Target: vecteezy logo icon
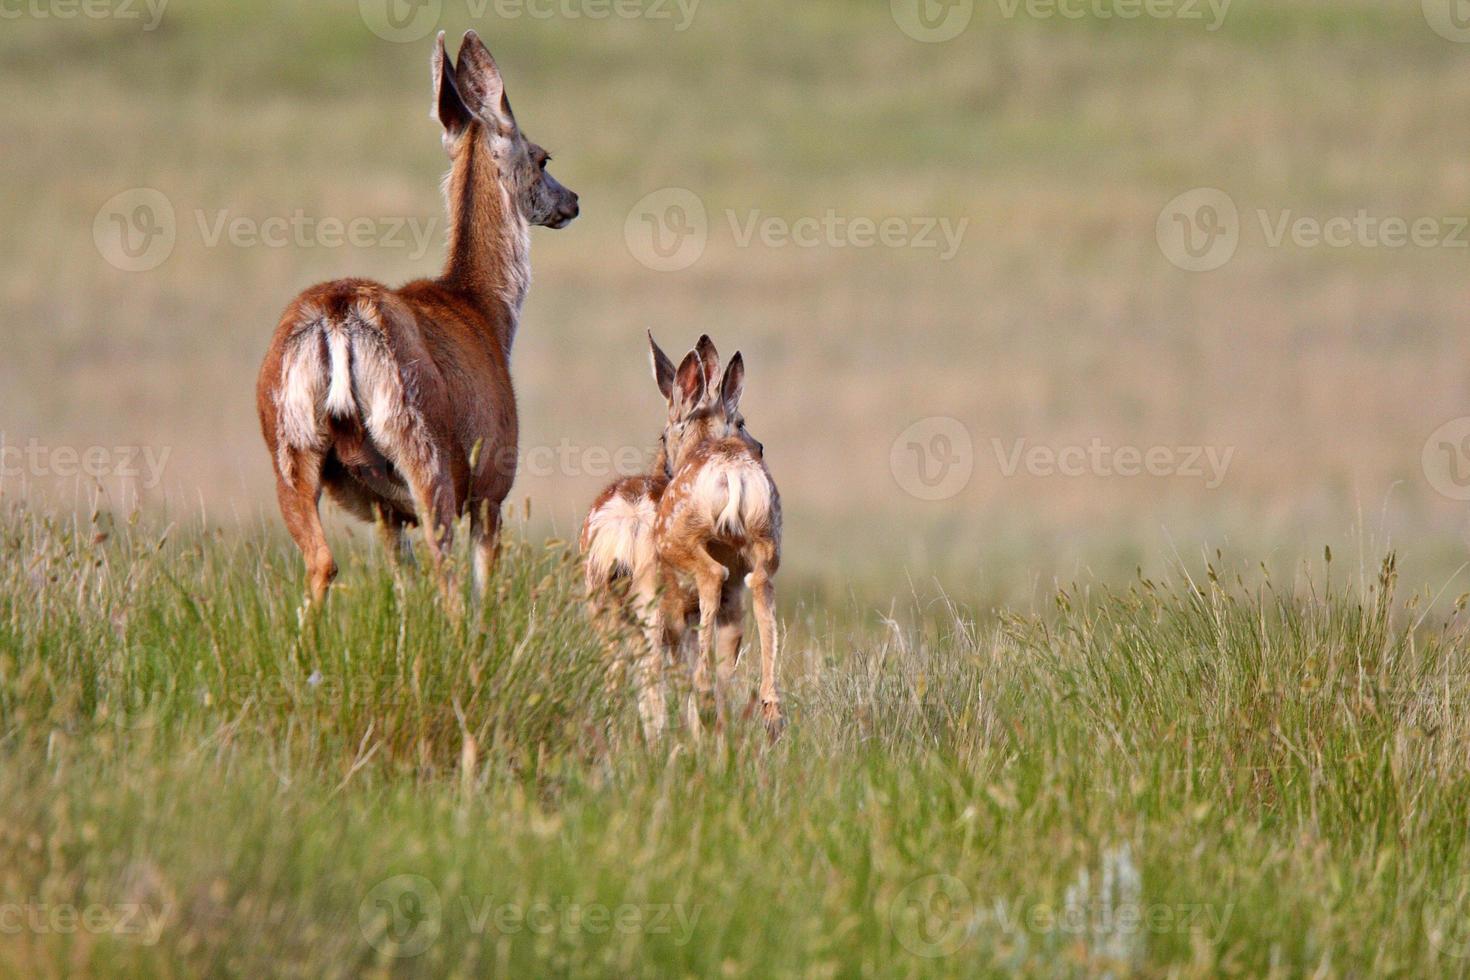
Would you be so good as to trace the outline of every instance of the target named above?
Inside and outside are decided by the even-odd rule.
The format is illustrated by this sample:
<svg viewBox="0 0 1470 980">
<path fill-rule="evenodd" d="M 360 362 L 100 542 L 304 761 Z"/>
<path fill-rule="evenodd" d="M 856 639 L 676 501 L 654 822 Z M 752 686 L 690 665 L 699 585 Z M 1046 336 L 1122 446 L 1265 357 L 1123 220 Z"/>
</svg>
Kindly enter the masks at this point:
<svg viewBox="0 0 1470 980">
<path fill-rule="evenodd" d="M 1427 901 L 1422 912 L 1424 925 L 1429 941 L 1442 955 L 1457 959 L 1470 958 L 1470 875 L 1462 875 L 1448 882 L 1435 896 Z"/>
<path fill-rule="evenodd" d="M 898 27 L 907 35 L 917 41 L 928 43 L 938 43 L 954 39 L 967 28 L 974 14 L 974 0 L 890 0 L 891 14 Z"/>
<path fill-rule="evenodd" d="M 138 731 L 149 729 L 157 724 L 157 711 L 161 697 L 155 698 L 154 694 L 137 684 L 129 684 L 118 696 L 111 708 L 118 724 L 127 729 Z"/>
<path fill-rule="evenodd" d="M 656 271 L 679 271 L 690 267 L 702 256 L 708 241 L 708 216 L 702 200 L 693 192 L 683 188 L 663 188 L 645 196 L 631 208 L 625 223 L 625 242 L 631 255 L 643 265 Z"/>
<path fill-rule="evenodd" d="M 443 909 L 439 892 L 432 882 L 420 875 L 402 874 L 380 881 L 368 894 L 359 905 L 359 927 L 364 939 L 382 954 L 397 958 L 406 958 L 420 955 L 436 940 L 442 927 Z"/>
<path fill-rule="evenodd" d="M 1425 18 L 1431 28 L 1439 35 L 1451 41 L 1459 43 L 1470 43 L 1470 0 L 1422 0 L 1422 7 Z"/>
<path fill-rule="evenodd" d="M 159 191 L 148 188 L 137 188 L 117 194 L 101 207 L 94 218 L 94 242 L 99 252 L 108 263 L 123 271 L 132 272 L 149 271 L 158 267 L 171 255 L 176 241 L 176 225 L 174 208 L 168 198 Z"/>
<path fill-rule="evenodd" d="M 1423 447 L 1421 460 L 1424 474 L 1435 491 L 1448 498 L 1459 501 L 1470 501 L 1470 415 L 1446 422 L 1432 433 Z"/>
<path fill-rule="evenodd" d="M 415 42 L 424 39 L 437 27 L 442 11 L 442 0 L 359 0 L 359 9 L 361 18 L 367 27 L 378 37 L 391 42 Z"/>
<path fill-rule="evenodd" d="M 973 441 L 965 425 L 954 418 L 932 417 L 920 420 L 906 428 L 893 443 L 890 452 L 890 469 L 900 488 L 917 499 L 935 501 L 952 498 L 966 488 L 973 473 L 974 458 Z"/>
<path fill-rule="evenodd" d="M 928 958 L 936 958 L 950 955 L 958 951 L 969 938 L 976 907 L 968 888 L 959 878 L 946 874 L 934 874 L 913 881 L 898 893 L 889 909 L 889 924 L 900 944 L 913 955 Z"/>
<path fill-rule="evenodd" d="M 1225 265 L 1234 255 L 1239 244 L 1240 226 L 1238 209 L 1228 194 L 1215 188 L 1198 188 L 1180 195 L 1169 202 L 1159 214 L 1156 225 L 1156 237 L 1162 253 L 1174 265 L 1187 271 L 1211 271 Z"/>
</svg>

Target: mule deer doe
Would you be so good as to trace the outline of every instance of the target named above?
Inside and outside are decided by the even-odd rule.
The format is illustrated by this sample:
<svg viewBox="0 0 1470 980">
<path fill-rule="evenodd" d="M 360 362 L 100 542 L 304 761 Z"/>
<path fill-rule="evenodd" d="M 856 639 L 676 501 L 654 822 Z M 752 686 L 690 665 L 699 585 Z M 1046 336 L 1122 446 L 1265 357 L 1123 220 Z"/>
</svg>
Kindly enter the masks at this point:
<svg viewBox="0 0 1470 980">
<path fill-rule="evenodd" d="M 652 741 L 662 733 L 666 719 L 664 642 L 659 630 L 658 607 L 662 576 L 655 549 L 654 530 L 658 505 L 672 475 L 668 451 L 662 440 L 649 474 L 623 478 L 605 488 L 591 506 L 580 535 L 580 549 L 584 557 L 589 612 L 608 648 L 610 686 L 616 686 L 623 663 L 632 659 L 645 737 Z M 743 609 L 737 604 L 722 607 L 718 620 L 720 649 L 733 662 L 737 657 L 743 637 Z M 648 334 L 654 379 L 665 400 L 670 399 L 676 367 Z M 697 347 L 709 393 L 716 393 L 720 357 L 708 335 L 700 337 Z M 686 624 L 698 618 L 698 594 L 687 587 L 669 600 L 669 614 Z M 742 420 L 735 434 L 759 456 L 764 450 L 745 428 Z M 634 651 L 630 658 L 625 651 L 631 639 Z"/>
<path fill-rule="evenodd" d="M 464 35 L 457 66 L 447 57 L 441 31 L 432 58 L 435 110 L 452 165 L 444 185 L 449 213 L 449 252 L 443 276 L 393 289 L 359 278 L 318 284 L 300 295 L 283 314 L 261 369 L 257 388 L 258 414 L 276 474 L 278 499 L 285 523 L 306 561 L 312 602 L 322 602 L 338 571 L 323 532 L 318 506 L 322 489 L 353 515 L 378 524 L 391 555 L 405 549 L 404 527 L 422 525 L 435 572 L 448 603 L 458 599 L 448 560 L 454 518 L 470 513 L 475 592 L 482 593 L 495 560 L 501 507 L 514 481 L 519 428 L 508 360 L 530 278 L 530 225 L 562 229 L 579 215 L 578 197 L 547 173 L 548 152 L 526 138 L 515 121 L 496 62 L 473 30 Z"/>
<path fill-rule="evenodd" d="M 693 672 L 694 695 L 699 699 L 698 714 L 708 718 L 723 711 L 725 691 L 738 659 L 744 588 L 752 592 L 761 649 L 760 699 L 765 723 L 772 738 L 779 734 L 783 721 L 776 678 L 778 643 L 773 577 L 779 567 L 782 524 L 780 498 L 759 446 L 740 436 L 745 424 L 739 406 L 744 384 L 744 359 L 738 351 L 731 360 L 717 389 L 712 389 L 700 352 L 692 350 L 678 367 L 668 393 L 669 412 L 663 443 L 672 475 L 658 502 L 654 538 L 662 579 L 659 621 L 665 652 L 677 649 L 686 625 L 679 603 L 691 585 L 698 599 L 698 649 Z M 716 625 L 720 628 L 717 663 Z"/>
</svg>

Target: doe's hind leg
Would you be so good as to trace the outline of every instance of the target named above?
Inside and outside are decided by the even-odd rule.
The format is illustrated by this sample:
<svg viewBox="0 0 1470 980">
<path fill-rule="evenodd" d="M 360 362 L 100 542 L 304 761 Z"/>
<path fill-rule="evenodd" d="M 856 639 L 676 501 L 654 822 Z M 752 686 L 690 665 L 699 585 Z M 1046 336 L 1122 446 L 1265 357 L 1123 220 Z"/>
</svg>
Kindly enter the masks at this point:
<svg viewBox="0 0 1470 980">
<path fill-rule="evenodd" d="M 498 504 L 482 499 L 471 504 L 471 538 L 473 554 L 473 594 L 478 601 L 484 598 L 498 557 L 501 525 L 501 512 Z"/>
<path fill-rule="evenodd" d="M 323 602 L 338 571 L 326 539 L 319 512 L 319 502 L 322 491 L 321 478 L 322 455 L 294 449 L 291 453 L 291 479 L 277 472 L 277 495 L 284 522 L 305 559 L 311 602 L 317 606 Z"/>
<path fill-rule="evenodd" d="M 428 549 L 431 565 L 447 608 L 456 618 L 462 611 L 462 604 L 452 564 L 453 525 L 456 513 L 452 483 L 448 472 L 418 472 L 405 467 L 404 471 L 409 484 Z"/>
</svg>

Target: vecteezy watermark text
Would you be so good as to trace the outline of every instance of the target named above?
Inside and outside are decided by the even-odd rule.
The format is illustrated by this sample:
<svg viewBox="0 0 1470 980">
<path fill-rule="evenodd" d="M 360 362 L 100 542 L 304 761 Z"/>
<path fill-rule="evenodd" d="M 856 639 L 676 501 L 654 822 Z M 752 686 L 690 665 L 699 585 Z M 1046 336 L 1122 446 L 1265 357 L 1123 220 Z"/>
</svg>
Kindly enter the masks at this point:
<svg viewBox="0 0 1470 980">
<path fill-rule="evenodd" d="M 756 241 L 769 248 L 792 246 L 800 248 L 872 248 L 938 250 L 939 261 L 949 261 L 957 254 L 970 222 L 968 217 L 953 220 L 947 217 L 886 217 L 848 216 L 829 208 L 821 215 L 789 219 L 765 214 L 758 208 L 741 215 L 730 209 L 725 213 L 737 247 L 746 248 Z"/>
<path fill-rule="evenodd" d="M 1232 260 L 1248 230 L 1258 227 L 1260 243 L 1266 248 L 1395 250 L 1408 248 L 1457 250 L 1470 248 L 1470 217 L 1463 215 L 1395 215 L 1359 208 L 1348 213 L 1326 214 L 1303 213 L 1293 208 L 1255 208 L 1249 212 L 1255 221 L 1244 220 L 1232 196 L 1216 188 L 1197 188 L 1173 198 L 1159 213 L 1155 229 L 1159 248 L 1172 264 L 1188 271 L 1202 272 L 1216 270 Z"/>
<path fill-rule="evenodd" d="M 260 216 L 240 214 L 230 209 L 197 209 L 193 211 L 193 224 L 202 247 L 247 249 L 378 248 L 406 251 L 410 261 L 420 261 L 429 251 L 443 226 L 440 218 L 403 215 L 365 216 L 312 216 L 300 208 L 288 214 Z M 104 203 L 93 219 L 94 242 L 100 255 L 114 267 L 127 272 L 145 272 L 158 268 L 172 255 L 180 233 L 180 221 L 168 196 L 153 188 L 136 188 L 121 192 Z"/>
<path fill-rule="evenodd" d="M 158 28 L 170 0 L 0 0 L 0 21 L 27 19 L 75 20 L 79 18 L 95 20 L 143 21 L 142 31 L 151 32 Z"/>
<path fill-rule="evenodd" d="M 859 249 L 903 249 L 934 253 L 940 261 L 950 261 L 958 253 L 970 223 L 969 217 L 846 214 L 830 207 L 820 213 L 789 217 L 769 214 L 759 207 L 745 210 L 725 209 L 724 216 L 731 240 L 736 248 Z M 630 209 L 625 224 L 625 242 L 632 257 L 654 271 L 678 271 L 691 267 L 702 257 L 712 233 L 710 216 L 701 197 L 686 188 L 668 187 L 647 194 Z"/>
<path fill-rule="evenodd" d="M 1112 446 L 1096 436 L 1087 443 L 1055 447 L 1030 443 L 1024 437 L 1007 442 L 999 438 L 990 440 L 1001 474 L 1008 478 L 1023 472 L 1029 476 L 1042 478 L 1115 477 L 1129 478 L 1142 477 L 1201 479 L 1209 490 L 1217 489 L 1223 482 L 1236 452 L 1235 446 Z"/>
<path fill-rule="evenodd" d="M 1196 445 L 1113 445 L 1096 436 L 1084 443 L 1057 445 L 1034 443 L 1024 437 L 1007 440 L 993 436 L 990 443 L 998 469 L 1005 479 L 1023 474 L 1035 478 L 1177 478 L 1201 480 L 1210 491 L 1224 482 L 1236 454 L 1236 446 Z M 937 501 L 954 498 L 968 486 L 974 471 L 975 447 L 968 425 L 950 417 L 929 417 L 916 421 L 901 432 L 890 447 L 889 468 L 900 488 L 918 500 Z"/>
<path fill-rule="evenodd" d="M 170 446 L 106 446 L 96 445 L 80 448 L 70 445 L 52 446 L 31 437 L 23 446 L 7 444 L 4 434 L 0 432 L 0 479 L 30 477 L 71 479 L 82 477 L 97 479 L 117 479 L 136 484 L 144 489 L 155 489 L 160 485 L 172 450 Z"/>
<path fill-rule="evenodd" d="M 1062 19 L 1077 21 L 1087 19 L 1103 21 L 1149 19 L 1188 22 L 1204 22 L 1205 31 L 1215 32 L 1224 24 L 1233 0 L 995 0 L 1003 18 L 1009 21 L 1021 16 L 1036 20 Z"/>
<path fill-rule="evenodd" d="M 234 215 L 223 209 L 210 212 L 199 209 L 194 212 L 201 240 L 208 249 L 218 247 L 223 243 L 236 248 L 339 248 L 343 247 L 409 249 L 408 259 L 415 262 L 427 254 L 440 223 L 437 218 L 360 216 L 348 219 L 310 216 L 300 209 L 287 216 L 254 217 Z"/>
<path fill-rule="evenodd" d="M 656 24 L 671 24 L 675 33 L 689 30 L 702 0 L 463 0 L 462 8 L 474 22 L 490 17 L 504 21 L 524 18 L 547 21 L 555 19 L 600 21 L 604 20 L 645 21 Z M 401 43 L 417 42 L 427 37 L 439 26 L 445 11 L 445 0 L 359 0 L 359 16 L 371 32 L 385 40 Z"/>
<path fill-rule="evenodd" d="M 916 956 L 933 959 L 953 955 L 968 945 L 975 937 L 987 932 L 1015 937 L 1026 936 L 1071 945 L 1079 943 L 1114 960 L 1121 959 L 1146 934 L 1199 934 L 1209 939 L 1223 936 L 1235 911 L 1235 903 L 1149 902 L 1136 889 L 1116 887 L 1116 879 L 1105 884 L 1084 873 L 1058 904 L 1014 900 L 980 900 L 966 883 L 950 874 L 932 874 L 906 884 L 889 906 L 889 925 L 903 949 Z"/>
<path fill-rule="evenodd" d="M 382 954 L 400 959 L 420 955 L 433 945 L 452 917 L 474 936 L 550 936 L 636 934 L 663 937 L 677 947 L 690 943 L 704 907 L 652 902 L 610 904 L 580 901 L 564 897 L 526 902 L 506 902 L 490 896 L 465 894 L 446 904 L 436 884 L 420 874 L 399 874 L 377 883 L 359 904 L 359 928 L 365 940 Z"/>
<path fill-rule="evenodd" d="M 1202 23 L 1208 32 L 1219 31 L 1234 0 L 995 0 L 996 9 L 1003 20 L 1012 21 L 1023 18 L 1038 21 L 1057 20 L 1130 21 L 1142 19 Z M 890 11 L 895 24 L 909 37 L 924 43 L 940 43 L 954 39 L 967 29 L 975 15 L 978 0 L 890 0 Z"/>
<path fill-rule="evenodd" d="M 632 20 L 669 21 L 675 33 L 681 33 L 691 26 L 701 0 L 467 0 L 473 16 L 482 17 L 487 7 L 500 19 L 525 17 L 535 20 L 605 20 L 609 19 Z M 477 7 L 481 13 L 474 14 Z"/>
<path fill-rule="evenodd" d="M 24 902 L 0 902 L 0 935 L 15 935 L 26 933 L 41 935 L 73 935 L 79 933 L 125 938 L 147 946 L 157 945 L 172 911 L 172 906 L 166 905 L 156 907 L 145 903 L 97 903 L 85 904 L 28 901 Z"/>
</svg>

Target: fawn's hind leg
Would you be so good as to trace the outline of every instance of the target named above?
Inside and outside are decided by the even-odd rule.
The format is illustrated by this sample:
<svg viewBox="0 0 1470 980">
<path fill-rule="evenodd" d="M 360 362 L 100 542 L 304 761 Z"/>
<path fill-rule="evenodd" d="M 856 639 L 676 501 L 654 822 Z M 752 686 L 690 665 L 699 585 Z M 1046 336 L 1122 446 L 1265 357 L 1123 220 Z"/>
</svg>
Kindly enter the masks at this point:
<svg viewBox="0 0 1470 980">
<path fill-rule="evenodd" d="M 728 697 L 730 684 L 739 661 L 744 629 L 744 583 L 737 577 L 731 576 L 722 587 L 718 612 L 716 617 L 717 633 L 716 688 L 722 698 Z"/>
<path fill-rule="evenodd" d="M 375 522 L 381 544 L 394 570 L 412 569 L 417 564 L 411 544 L 407 536 L 404 522 L 384 506 L 375 507 Z"/>
<path fill-rule="evenodd" d="M 720 709 L 713 676 L 716 672 L 716 632 L 722 592 L 730 572 L 701 546 L 695 551 L 693 575 L 698 592 L 699 610 L 698 650 L 693 677 L 694 694 L 698 701 L 698 712 L 701 721 L 708 725 L 713 724 L 719 719 Z"/>
<path fill-rule="evenodd" d="M 779 638 L 775 610 L 775 592 L 772 580 L 771 556 L 761 555 L 753 564 L 753 570 L 746 580 L 752 591 L 761 647 L 761 671 L 760 694 L 763 716 L 768 731 L 773 738 L 779 734 L 784 724 L 781 708 L 781 701 L 776 678 Z"/>
<path fill-rule="evenodd" d="M 661 598 L 659 576 L 655 569 L 642 572 L 632 584 L 627 600 L 632 617 L 643 624 L 643 641 L 633 658 L 640 716 L 646 742 L 652 745 L 662 737 L 667 721 L 667 707 L 665 687 L 665 667 L 667 651 L 677 648 L 682 638 L 682 617 L 669 615 L 668 603 Z"/>
<path fill-rule="evenodd" d="M 321 477 L 322 455 L 308 451 L 291 450 L 291 480 L 277 472 L 277 493 L 279 505 L 288 530 L 303 555 L 306 564 L 311 602 L 318 605 L 325 600 L 328 590 L 338 571 L 326 540 L 319 512 L 319 503 L 322 490 Z"/>
</svg>

